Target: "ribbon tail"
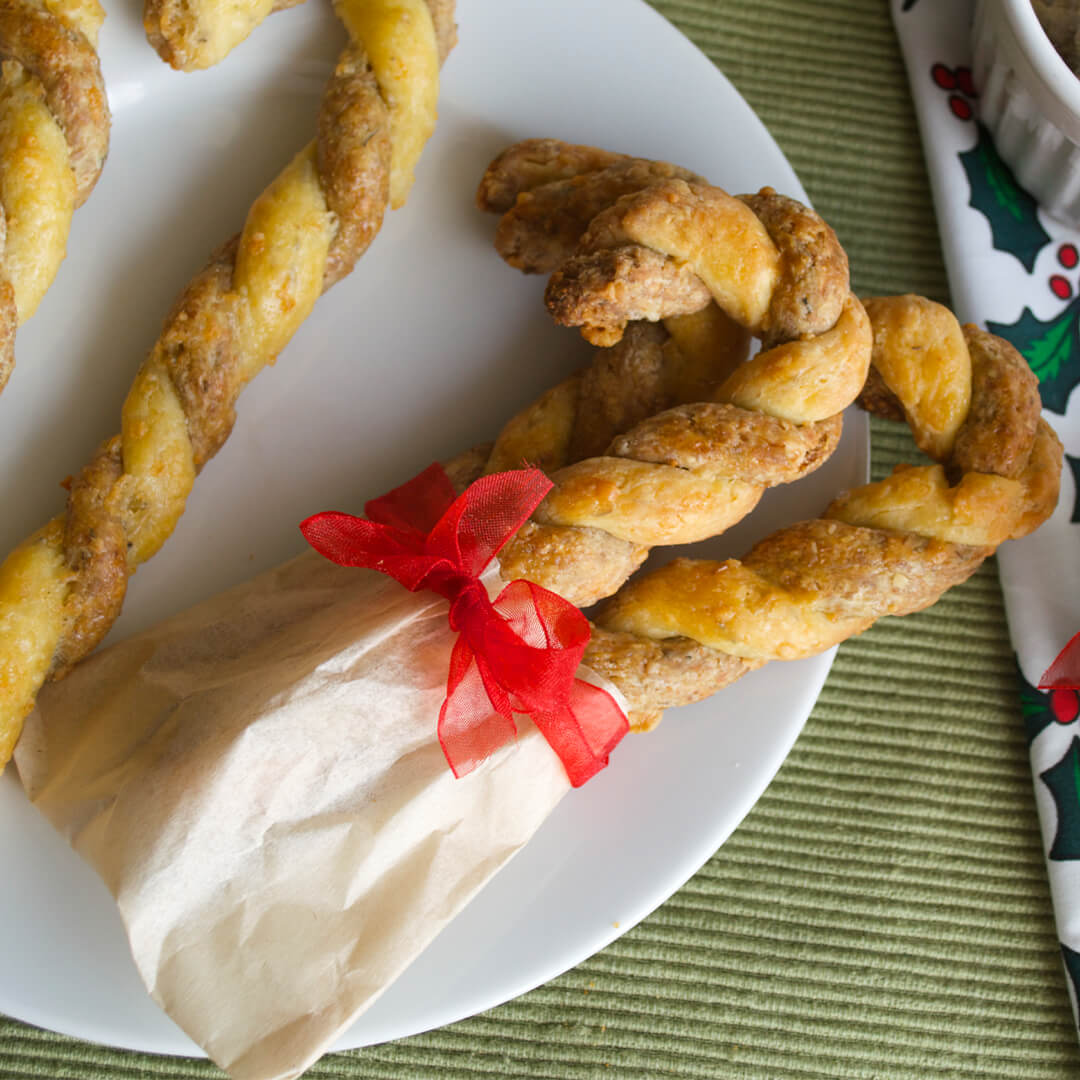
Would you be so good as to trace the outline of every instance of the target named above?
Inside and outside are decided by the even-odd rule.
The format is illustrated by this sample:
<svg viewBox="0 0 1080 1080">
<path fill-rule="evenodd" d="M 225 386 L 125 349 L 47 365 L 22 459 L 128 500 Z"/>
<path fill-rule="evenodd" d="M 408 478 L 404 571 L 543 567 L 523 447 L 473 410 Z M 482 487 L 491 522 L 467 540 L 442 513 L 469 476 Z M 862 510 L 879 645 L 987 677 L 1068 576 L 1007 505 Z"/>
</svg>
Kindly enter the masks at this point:
<svg viewBox="0 0 1080 1080">
<path fill-rule="evenodd" d="M 607 765 L 610 753 L 629 730 L 627 717 L 612 696 L 601 688 L 575 678 L 568 704 L 556 710 L 533 713 L 533 719 L 537 727 L 562 761 L 572 786 L 579 787 Z"/>
<path fill-rule="evenodd" d="M 1073 689 L 1080 690 L 1080 633 L 1076 633 L 1070 640 L 1040 678 L 1038 685 L 1039 689 Z"/>
<path fill-rule="evenodd" d="M 485 678 L 477 657 L 462 635 L 456 642 L 451 655 L 446 697 L 440 710 L 437 729 L 439 743 L 454 776 L 459 778 L 469 773 L 505 743 L 513 739 L 517 732 L 509 699 L 503 690 L 489 678 Z"/>
</svg>

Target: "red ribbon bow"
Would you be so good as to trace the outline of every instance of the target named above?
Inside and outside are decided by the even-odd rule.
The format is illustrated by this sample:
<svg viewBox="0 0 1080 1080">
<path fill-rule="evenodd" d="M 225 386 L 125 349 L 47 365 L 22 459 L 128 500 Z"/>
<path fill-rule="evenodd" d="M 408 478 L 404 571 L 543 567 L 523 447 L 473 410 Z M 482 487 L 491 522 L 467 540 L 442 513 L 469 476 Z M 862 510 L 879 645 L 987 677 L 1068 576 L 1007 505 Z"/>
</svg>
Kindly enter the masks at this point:
<svg viewBox="0 0 1080 1080">
<path fill-rule="evenodd" d="M 1080 633 L 1076 633 L 1070 640 L 1041 677 L 1038 684 L 1040 689 L 1071 689 L 1080 690 Z"/>
<path fill-rule="evenodd" d="M 410 591 L 430 590 L 450 600 L 449 627 L 459 634 L 451 655 L 446 698 L 440 711 L 436 732 L 455 777 L 469 772 L 517 733 L 513 712 L 527 713 L 562 761 L 572 785 L 579 786 L 607 764 L 609 753 L 629 729 L 625 715 L 608 692 L 574 677 L 591 634 L 588 622 L 578 609 L 551 591 L 521 579 L 508 584 L 493 602 L 478 577 L 553 486 L 539 469 L 518 470 L 481 477 L 458 498 L 446 473 L 436 463 L 405 484 L 365 505 L 366 519 L 338 512 L 317 513 L 299 526 L 308 542 L 320 553 L 340 565 L 371 568 L 391 576 Z"/>
</svg>

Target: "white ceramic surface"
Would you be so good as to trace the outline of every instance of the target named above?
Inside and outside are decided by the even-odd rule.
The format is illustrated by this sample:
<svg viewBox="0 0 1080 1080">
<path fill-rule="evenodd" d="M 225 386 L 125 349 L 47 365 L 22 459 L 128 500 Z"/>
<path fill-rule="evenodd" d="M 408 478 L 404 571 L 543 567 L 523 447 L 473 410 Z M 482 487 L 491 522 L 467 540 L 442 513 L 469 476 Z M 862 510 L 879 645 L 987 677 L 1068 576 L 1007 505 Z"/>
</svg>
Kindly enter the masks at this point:
<svg viewBox="0 0 1080 1080">
<path fill-rule="evenodd" d="M 588 352 L 574 333 L 551 326 L 540 303 L 544 282 L 509 270 L 490 248 L 494 221 L 473 210 L 473 189 L 484 166 L 507 142 L 548 134 L 680 162 L 738 193 L 766 184 L 801 197 L 793 171 L 750 109 L 709 61 L 645 4 L 461 0 L 460 43 L 445 67 L 438 131 L 425 152 L 409 205 L 393 214 L 354 274 L 325 297 L 277 363 L 244 392 L 232 439 L 201 476 L 176 535 L 134 579 L 116 635 L 130 633 L 287 557 L 302 547 L 295 523 L 321 508 L 352 509 L 439 458 L 492 436 L 510 414 L 580 363 Z M 99 187 L 75 219 L 66 262 L 36 317 L 19 332 L 16 371 L 0 402 L 0 452 L 9 464 L 0 476 L 0 548 L 7 550 L 63 505 L 59 485 L 118 424 L 119 404 L 173 297 L 215 247 L 236 230 L 251 199 L 312 130 L 321 85 L 343 36 L 327 8 L 312 3 L 274 16 L 216 70 L 186 76 L 169 71 L 146 46 L 134 7 L 111 11 L 101 41 L 114 121 L 111 154 Z M 667 898 L 712 855 L 761 794 L 798 734 L 830 667 L 831 655 L 758 671 L 707 703 L 672 713 L 654 734 L 626 739 L 606 772 L 567 799 L 538 836 L 341 1042 L 363 1046 L 429 1029 L 502 1002 L 565 971 L 620 935 Z M 0 781 L 0 927 L 4 927 L 0 1012 L 102 1043 L 165 1053 L 199 1052 L 147 997 L 130 962 L 118 915 L 98 880 L 26 804 L 11 768 Z M 753 517 L 707 549 L 707 554 L 737 553 L 784 521 L 815 515 L 835 491 L 862 481 L 866 468 L 866 425 L 856 416 L 833 459 L 810 479 L 766 497 Z"/>
<path fill-rule="evenodd" d="M 979 116 L 993 136 L 998 152 L 1024 188 L 1037 199 L 1044 210 L 1067 224 L 1080 227 L 1080 81 L 1055 49 L 1039 22 L 1030 0 L 977 0 L 972 25 L 973 73 L 978 93 Z"/>
</svg>

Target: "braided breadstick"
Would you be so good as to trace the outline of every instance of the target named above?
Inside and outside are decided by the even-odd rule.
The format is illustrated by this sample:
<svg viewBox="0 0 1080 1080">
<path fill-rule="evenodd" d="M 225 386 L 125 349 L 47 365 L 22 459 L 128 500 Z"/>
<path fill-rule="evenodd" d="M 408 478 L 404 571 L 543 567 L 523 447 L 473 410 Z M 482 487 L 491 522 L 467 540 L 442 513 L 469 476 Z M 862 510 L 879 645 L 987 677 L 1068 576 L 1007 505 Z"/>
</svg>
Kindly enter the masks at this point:
<svg viewBox="0 0 1080 1080">
<path fill-rule="evenodd" d="M 906 415 L 920 446 L 942 464 L 899 468 L 889 478 L 837 498 L 820 519 L 785 528 L 756 545 L 745 559 L 717 562 L 680 559 L 625 586 L 600 612 L 585 661 L 616 683 L 632 703 L 637 727 L 651 726 L 664 708 L 702 698 L 769 660 L 810 656 L 862 631 L 883 615 L 900 615 L 930 606 L 950 587 L 966 579 L 1004 540 L 1024 536 L 1046 520 L 1057 502 L 1062 446 L 1041 414 L 1036 380 L 1024 360 L 1008 343 L 972 326 L 961 327 L 947 310 L 921 298 L 899 297 L 866 302 L 875 331 L 874 377 L 863 403 L 879 412 Z"/>
<path fill-rule="evenodd" d="M 104 164 L 109 138 L 109 113 L 96 50 L 97 35 L 105 14 L 96 0 L 62 0 L 45 5 L 34 0 L 5 0 L 0 6 L 0 57 L 3 61 L 0 79 L 0 390 L 5 386 L 14 365 L 14 331 L 33 314 L 52 281 L 63 259 L 73 211 L 89 197 Z"/>
<path fill-rule="evenodd" d="M 296 6 L 304 0 L 233 0 L 228 4 L 207 0 L 145 0 L 143 21 L 148 40 L 164 61 L 177 70 L 190 71 L 207 68 L 219 62 L 248 36 L 271 13 Z M 438 34 L 440 55 L 447 55 L 457 40 L 453 17 L 455 0 L 433 0 L 428 4 Z M 409 5 L 401 4 L 401 12 L 406 15 Z"/>
<path fill-rule="evenodd" d="M 25 541 L 0 566 L 0 765 L 7 760 L 42 682 L 62 674 L 101 640 L 120 611 L 129 575 L 159 549 L 178 521 L 197 473 L 228 437 L 239 392 L 286 344 L 323 291 L 346 274 L 378 230 L 389 194 L 394 206 L 403 202 L 417 157 L 433 126 L 439 67 L 438 34 L 423 0 L 343 0 L 338 9 L 351 37 L 323 94 L 317 139 L 302 151 L 253 204 L 242 233 L 224 246 L 181 295 L 124 402 L 121 434 L 108 440 L 71 484 L 67 510 Z"/>
<path fill-rule="evenodd" d="M 865 382 L 871 351 L 870 321 L 849 288 L 847 260 L 832 231 L 814 212 L 769 190 L 738 200 L 671 167 L 543 139 L 513 146 L 492 163 L 480 185 L 478 203 L 487 209 L 510 206 L 499 225 L 499 249 L 508 260 L 531 270 L 560 262 L 547 291 L 568 297 L 573 282 L 578 323 L 588 323 L 594 344 L 618 344 L 630 322 L 634 348 L 650 332 L 641 319 L 673 321 L 714 304 L 763 342 L 763 352 L 732 370 L 706 397 L 682 397 L 684 404 L 653 417 L 641 411 L 639 424 L 584 460 L 567 465 L 528 443 L 542 425 L 548 432 L 573 430 L 574 409 L 586 414 L 570 383 L 550 393 L 502 434 L 488 465 L 489 472 L 539 458 L 556 487 L 499 557 L 507 573 L 539 582 L 584 607 L 613 592 L 640 564 L 652 545 L 691 542 L 721 533 L 750 512 L 767 487 L 797 479 L 825 461 L 839 440 L 842 412 Z M 618 278 L 601 283 L 592 270 Z"/>
<path fill-rule="evenodd" d="M 265 17 L 274 12 L 296 6 L 304 0 L 247 0 L 226 5 L 207 3 L 195 4 L 182 0 L 145 0 L 143 22 L 148 40 L 161 58 L 176 70 L 189 71 L 210 67 L 221 60 L 248 36 Z"/>
</svg>

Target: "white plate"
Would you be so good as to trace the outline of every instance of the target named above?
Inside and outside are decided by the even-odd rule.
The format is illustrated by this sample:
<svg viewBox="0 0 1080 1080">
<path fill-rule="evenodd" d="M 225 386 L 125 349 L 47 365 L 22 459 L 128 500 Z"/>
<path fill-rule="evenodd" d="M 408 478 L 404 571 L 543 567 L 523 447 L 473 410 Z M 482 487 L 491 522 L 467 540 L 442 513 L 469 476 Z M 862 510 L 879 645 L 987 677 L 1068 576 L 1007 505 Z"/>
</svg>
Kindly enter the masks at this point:
<svg viewBox="0 0 1080 1080">
<path fill-rule="evenodd" d="M 515 410 L 582 362 L 588 352 L 574 333 L 551 326 L 540 302 L 544 282 L 509 270 L 490 248 L 495 220 L 473 210 L 473 191 L 484 165 L 507 143 L 526 136 L 551 135 L 679 162 L 737 193 L 767 184 L 805 199 L 794 174 L 759 121 L 713 64 L 644 4 L 461 0 L 460 41 L 444 71 L 438 132 L 426 150 L 408 207 L 393 214 L 354 274 L 325 297 L 278 362 L 243 394 L 237 427 L 223 452 L 203 471 L 176 535 L 135 578 L 116 635 L 127 634 L 277 562 L 301 548 L 296 523 L 315 510 L 354 508 L 435 460 L 491 436 Z M 62 506 L 58 483 L 117 428 L 119 404 L 175 295 L 215 247 L 239 227 L 251 199 L 313 130 L 318 94 L 343 35 L 326 8 L 311 4 L 274 16 L 216 70 L 186 76 L 169 71 L 148 48 L 130 4 L 111 11 L 101 43 L 114 120 L 111 154 L 99 187 L 75 219 L 66 262 L 38 314 L 18 334 L 16 371 L 0 402 L 0 548 L 7 550 Z M 799 733 L 831 664 L 828 656 L 758 671 L 707 703 L 672 713 L 656 733 L 625 740 L 607 771 L 565 801 L 529 846 L 345 1037 L 340 1046 L 360 1046 L 416 1033 L 489 1008 L 558 975 L 615 939 L 664 901 L 713 854 L 761 794 Z M 129 959 L 118 916 L 99 881 L 26 805 L 11 769 L 0 781 L 0 926 L 6 928 L 0 1011 L 45 1027 L 112 1045 L 165 1053 L 199 1053 L 147 997 Z M 828 465 L 799 484 L 765 498 L 758 511 L 708 552 L 738 553 L 785 521 L 816 515 L 834 492 L 864 480 L 867 426 L 858 418 Z"/>
</svg>

